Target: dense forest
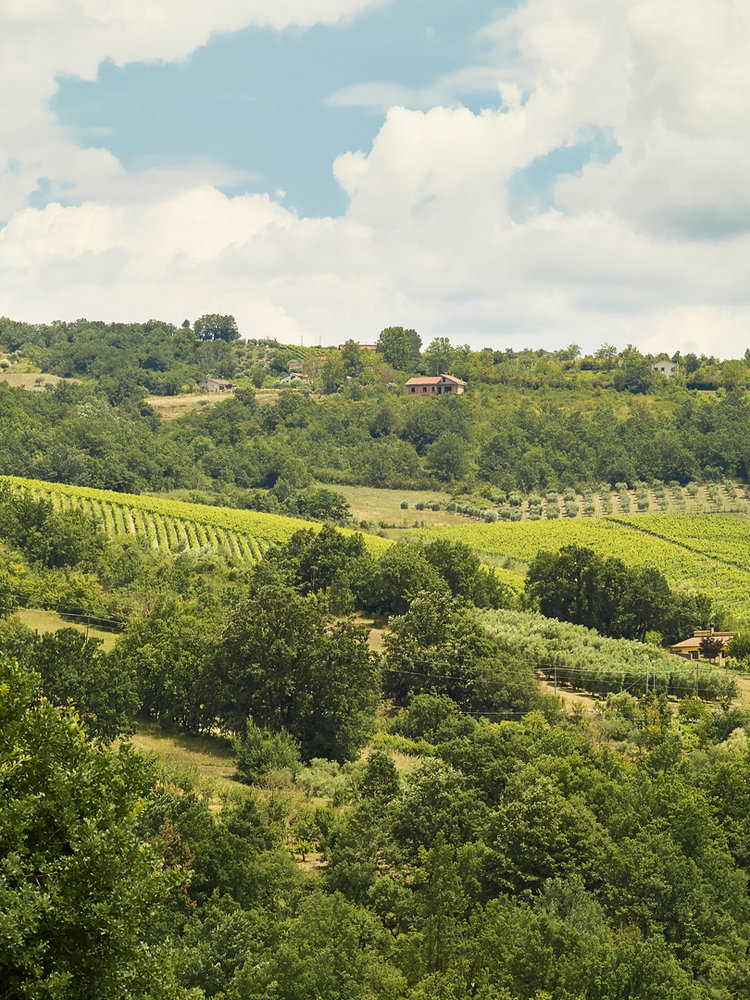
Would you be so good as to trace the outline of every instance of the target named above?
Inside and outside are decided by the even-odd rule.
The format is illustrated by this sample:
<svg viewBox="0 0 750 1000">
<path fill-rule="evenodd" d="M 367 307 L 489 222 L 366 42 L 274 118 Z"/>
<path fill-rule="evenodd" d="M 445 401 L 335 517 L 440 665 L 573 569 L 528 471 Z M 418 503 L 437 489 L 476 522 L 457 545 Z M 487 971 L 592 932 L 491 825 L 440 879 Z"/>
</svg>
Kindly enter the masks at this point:
<svg viewBox="0 0 750 1000">
<path fill-rule="evenodd" d="M 604 347 L 598 357 L 580 358 L 574 344 L 567 352 L 474 352 L 434 342 L 424 353 L 384 340 L 383 353 L 360 350 L 352 341 L 341 350 L 297 350 L 318 392 L 311 394 L 308 387 L 283 390 L 273 405 L 255 400 L 256 387 L 273 384 L 295 354 L 272 341 L 252 344 L 237 340 L 231 317 L 205 317 L 188 326 L 79 323 L 37 327 L 0 320 L 0 344 L 8 353 L 5 366 L 30 364 L 77 380 L 47 385 L 44 392 L 26 392 L 0 384 L 0 422 L 4 443 L 0 472 L 124 491 L 167 491 L 177 488 L 217 490 L 228 503 L 262 503 L 252 491 L 265 490 L 272 506 L 313 481 L 411 488 L 443 485 L 458 493 L 579 488 L 606 483 L 732 479 L 748 481 L 750 405 L 747 399 L 748 366 L 745 360 L 719 363 L 713 358 L 680 358 L 680 374 L 668 379 L 652 371 L 650 362 L 632 348 L 618 354 Z M 208 375 L 232 375 L 239 386 L 232 397 L 208 409 L 165 422 L 148 403 L 146 394 L 195 389 L 198 380 Z M 411 373 L 446 366 L 469 380 L 469 391 L 459 398 L 407 399 L 402 385 Z M 635 371 L 643 375 L 642 383 L 620 378 Z"/>
<path fill-rule="evenodd" d="M 693 630 L 720 627 L 734 612 L 714 596 L 671 587 L 663 573 L 576 545 L 536 552 L 518 590 L 465 542 L 439 537 L 391 543 L 336 526 L 347 517 L 335 485 L 447 486 L 456 496 L 616 482 L 748 479 L 748 360 L 678 357 L 679 375 L 666 380 L 637 351 L 475 352 L 436 340 L 423 351 L 417 332 L 394 327 L 381 331 L 377 352 L 349 344 L 325 351 L 242 341 L 231 316 L 204 316 L 192 324 L 0 323 L 1 369 L 40 375 L 32 390 L 0 383 L 0 473 L 131 492 L 183 490 L 205 501 L 294 512 L 318 519 L 245 563 L 209 545 L 168 550 L 135 535 L 114 536 L 81 507 L 61 506 L 8 482 L 0 491 L 0 998 L 74 1000 L 738 1000 L 750 991 L 750 712 L 737 697 L 750 665 L 750 634 L 732 638 L 729 673 L 708 660 L 688 665 L 661 647 Z M 209 374 L 236 381 L 231 397 L 166 421 L 148 395 L 188 395 Z M 407 375 L 448 369 L 470 383 L 465 396 L 419 400 L 403 394 Z M 274 389 L 292 360 L 307 370 L 315 388 Z M 223 767 L 211 776 L 175 755 L 186 747 Z M 21 612 L 56 612 L 59 627 L 35 628 Z"/>
</svg>

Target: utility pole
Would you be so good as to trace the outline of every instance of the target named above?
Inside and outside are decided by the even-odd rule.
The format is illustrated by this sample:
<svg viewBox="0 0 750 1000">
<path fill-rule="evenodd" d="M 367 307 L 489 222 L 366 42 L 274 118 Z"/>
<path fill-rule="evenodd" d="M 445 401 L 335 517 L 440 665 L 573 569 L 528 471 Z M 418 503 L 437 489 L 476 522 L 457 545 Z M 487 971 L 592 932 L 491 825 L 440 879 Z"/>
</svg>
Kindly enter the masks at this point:
<svg viewBox="0 0 750 1000">
<path fill-rule="evenodd" d="M 554 675 L 554 691 L 556 697 L 557 695 L 557 664 L 555 664 Z"/>
</svg>

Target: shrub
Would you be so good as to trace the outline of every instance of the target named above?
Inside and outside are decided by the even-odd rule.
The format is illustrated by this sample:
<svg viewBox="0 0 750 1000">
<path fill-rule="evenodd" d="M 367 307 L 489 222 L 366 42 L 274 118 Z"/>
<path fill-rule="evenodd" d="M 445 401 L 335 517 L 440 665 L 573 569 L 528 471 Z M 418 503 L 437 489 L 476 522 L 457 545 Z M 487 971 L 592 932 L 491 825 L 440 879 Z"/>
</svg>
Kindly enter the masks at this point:
<svg viewBox="0 0 750 1000">
<path fill-rule="evenodd" d="M 296 739 L 285 730 L 272 734 L 256 726 L 252 721 L 248 719 L 244 735 L 234 741 L 234 747 L 237 758 L 237 768 L 239 779 L 248 784 L 274 771 L 288 771 L 294 776 L 301 765 L 300 754 L 300 745 Z"/>
</svg>

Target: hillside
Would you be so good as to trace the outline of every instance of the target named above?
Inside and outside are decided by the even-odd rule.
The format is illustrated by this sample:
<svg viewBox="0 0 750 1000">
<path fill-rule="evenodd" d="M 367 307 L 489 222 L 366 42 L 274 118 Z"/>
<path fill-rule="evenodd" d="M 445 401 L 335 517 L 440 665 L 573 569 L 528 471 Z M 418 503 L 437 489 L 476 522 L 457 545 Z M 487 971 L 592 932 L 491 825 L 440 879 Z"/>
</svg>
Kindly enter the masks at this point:
<svg viewBox="0 0 750 1000">
<path fill-rule="evenodd" d="M 661 571 L 674 588 L 685 592 L 704 591 L 742 619 L 750 618 L 750 520 L 744 516 L 722 515 L 641 515 L 628 517 L 509 523 L 479 524 L 415 529 L 408 534 L 426 541 L 440 538 L 465 542 L 489 562 L 506 561 L 522 571 L 540 550 L 555 550 L 571 544 L 589 547 L 602 556 L 616 556 L 629 565 L 651 566 Z"/>
<path fill-rule="evenodd" d="M 271 544 L 287 541 L 299 529 L 316 529 L 320 526 L 304 520 L 259 512 L 211 506 L 149 496 L 128 494 L 5 476 L 3 480 L 15 487 L 49 499 L 60 509 L 79 508 L 95 517 L 111 536 L 133 536 L 146 539 L 153 548 L 166 552 L 200 548 L 209 545 L 228 556 L 250 563 L 258 561 Z M 375 536 L 366 536 L 368 546 L 372 552 L 381 552 L 390 543 Z"/>
</svg>

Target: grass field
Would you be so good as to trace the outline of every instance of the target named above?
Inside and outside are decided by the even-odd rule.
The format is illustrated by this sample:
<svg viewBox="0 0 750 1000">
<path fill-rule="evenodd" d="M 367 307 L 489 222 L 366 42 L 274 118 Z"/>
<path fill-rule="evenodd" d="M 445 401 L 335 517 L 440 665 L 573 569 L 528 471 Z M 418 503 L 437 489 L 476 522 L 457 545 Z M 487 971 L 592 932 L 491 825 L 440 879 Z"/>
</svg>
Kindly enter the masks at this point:
<svg viewBox="0 0 750 1000">
<path fill-rule="evenodd" d="M 0 382 L 4 382 L 13 387 L 18 387 L 33 391 L 45 391 L 45 384 L 48 383 L 54 385 L 62 381 L 73 382 L 78 381 L 74 379 L 66 379 L 55 375 L 15 371 L 0 373 Z"/>
<path fill-rule="evenodd" d="M 437 511 L 429 509 L 418 510 L 414 507 L 418 503 L 430 504 L 438 501 L 443 506 L 452 499 L 448 493 L 437 490 L 395 490 L 370 487 L 337 485 L 331 488 L 345 497 L 351 506 L 353 520 L 358 521 L 366 521 L 389 526 L 412 528 L 416 526 L 453 525 L 472 523 L 472 519 L 463 515 L 442 509 Z M 401 509 L 401 502 L 408 502 L 408 509 Z"/>
<path fill-rule="evenodd" d="M 142 723 L 130 740 L 138 751 L 155 755 L 176 780 L 193 788 L 207 799 L 213 809 L 218 810 L 227 799 L 245 798 L 252 794 L 250 788 L 235 779 L 235 757 L 229 741 L 214 737 L 166 733 L 154 724 Z"/>
<path fill-rule="evenodd" d="M 489 562 L 502 560 L 520 570 L 541 550 L 556 550 L 565 545 L 574 544 L 588 546 L 603 556 L 617 556 L 629 565 L 648 565 L 659 569 L 676 589 L 683 591 L 704 591 L 742 619 L 750 619 L 750 519 L 739 515 L 666 515 L 638 515 L 627 518 L 573 519 L 568 520 L 466 525 L 456 528 L 434 528 L 415 530 L 408 534 L 426 541 L 437 538 L 460 540 L 469 545 Z"/>
<path fill-rule="evenodd" d="M 145 401 L 165 420 L 173 420 L 189 413 L 203 411 L 218 403 L 234 398 L 234 393 L 231 389 L 221 393 L 214 393 L 190 394 L 171 396 L 148 396 Z M 256 391 L 255 398 L 258 403 L 264 403 L 275 402 L 278 398 L 278 392 L 272 389 Z"/>
<path fill-rule="evenodd" d="M 86 625 L 71 621 L 61 617 L 53 612 L 39 609 L 19 609 L 13 613 L 24 625 L 40 633 L 56 631 L 63 628 L 73 628 L 94 638 L 101 640 L 102 648 L 108 652 L 113 648 L 118 638 L 118 634 L 97 629 L 92 627 L 87 630 Z"/>
</svg>

